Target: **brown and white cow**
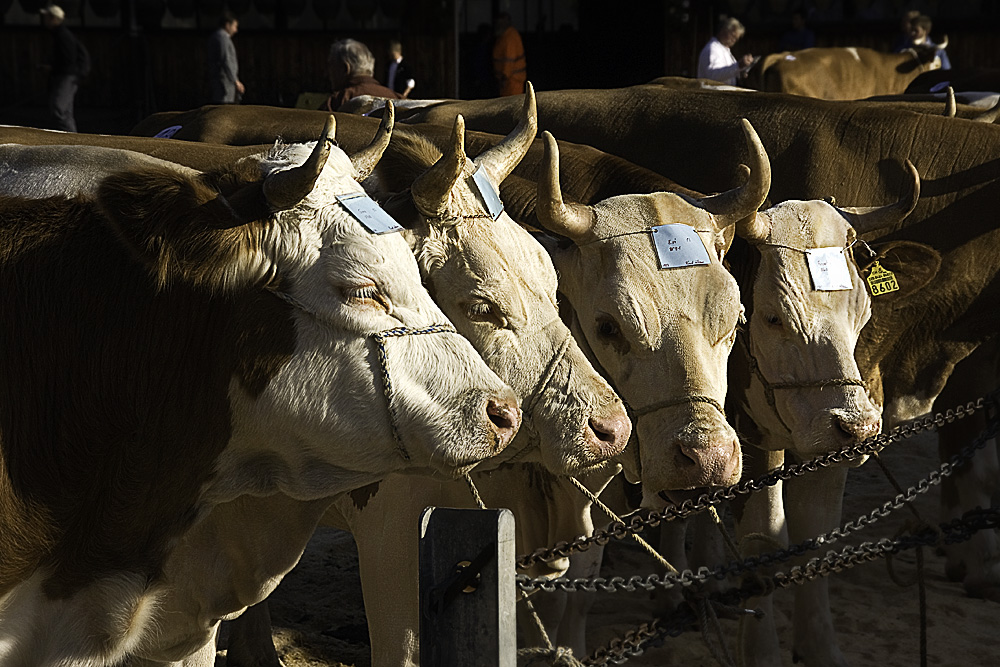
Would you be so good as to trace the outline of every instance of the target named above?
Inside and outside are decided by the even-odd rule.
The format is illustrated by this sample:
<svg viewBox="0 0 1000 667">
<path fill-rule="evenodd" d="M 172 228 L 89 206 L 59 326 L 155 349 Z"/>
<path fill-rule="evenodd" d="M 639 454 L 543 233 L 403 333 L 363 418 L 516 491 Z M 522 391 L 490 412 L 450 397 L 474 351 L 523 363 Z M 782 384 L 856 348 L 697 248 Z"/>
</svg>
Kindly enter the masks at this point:
<svg viewBox="0 0 1000 667">
<path fill-rule="evenodd" d="M 455 334 L 422 286 L 412 254 L 400 234 L 372 235 L 339 202 L 337 195 L 362 195 L 358 181 L 379 157 L 384 140 L 350 160 L 335 144 L 332 121 L 315 146 L 285 145 L 235 168 L 205 173 L 117 150 L 76 147 L 77 161 L 63 157 L 64 178 L 71 181 L 82 170 L 106 173 L 70 196 L 6 189 L 11 174 L 29 169 L 51 148 L 0 146 L 0 264 L 3 361 L 0 401 L 0 663 L 33 665 L 155 663 L 213 664 L 217 623 L 265 597 L 297 560 L 331 496 L 406 468 L 450 477 L 503 450 L 521 422 L 514 394 L 483 362 L 465 339 Z"/>
<path fill-rule="evenodd" d="M 900 53 L 885 53 L 862 47 L 821 47 L 766 55 L 755 66 L 751 74 L 754 81 L 753 87 L 763 91 L 793 94 L 829 100 L 854 100 L 873 96 L 903 93 L 912 80 L 922 73 L 941 67 L 936 51 L 947 46 L 947 39 L 944 45 L 912 48 Z"/>
</svg>

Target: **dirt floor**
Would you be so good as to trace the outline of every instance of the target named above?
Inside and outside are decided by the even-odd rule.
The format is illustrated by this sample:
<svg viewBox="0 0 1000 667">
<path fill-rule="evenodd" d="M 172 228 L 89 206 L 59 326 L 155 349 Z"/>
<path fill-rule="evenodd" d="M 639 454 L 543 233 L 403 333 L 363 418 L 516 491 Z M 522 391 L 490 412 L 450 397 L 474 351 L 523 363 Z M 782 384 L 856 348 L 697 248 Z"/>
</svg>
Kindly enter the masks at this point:
<svg viewBox="0 0 1000 667">
<path fill-rule="evenodd" d="M 353 540 L 348 533 L 322 528 L 315 536 L 298 567 L 285 579 L 271 598 L 275 645 L 286 667 L 346 666 L 363 667 L 370 665 L 368 639 Z M 891 580 L 883 560 L 853 568 L 831 578 L 831 596 L 835 623 L 845 655 L 853 666 L 908 667 L 920 664 L 918 587 L 901 587 Z M 925 548 L 928 625 L 928 665 L 963 667 L 1000 664 L 1000 645 L 996 631 L 999 610 L 996 603 L 967 597 L 959 584 L 948 581 L 943 572 L 943 557 Z M 651 619 L 656 605 L 646 593 L 601 595 L 589 617 L 588 651 L 606 644 L 611 638 Z M 890 446 L 881 456 L 902 485 L 908 487 L 937 466 L 936 438 L 931 434 Z M 626 662 L 638 666 L 708 666 L 716 664 L 699 632 L 689 632 Z M 851 518 L 866 513 L 896 494 L 874 461 L 850 472 L 844 514 Z M 646 574 L 656 571 L 651 559 L 634 547 L 618 546 L 608 553 L 604 576 Z M 792 590 L 777 591 L 775 616 L 781 636 L 785 665 L 792 665 L 790 621 Z M 863 540 L 891 537 L 913 514 L 904 509 L 862 532 Z M 927 520 L 938 521 L 938 492 L 936 487 L 916 504 Z M 902 579 L 915 579 L 915 553 L 911 551 L 897 558 L 895 570 Z M 737 622 L 721 620 L 723 630 L 731 648 Z M 225 664 L 221 650 L 219 665 Z"/>
</svg>

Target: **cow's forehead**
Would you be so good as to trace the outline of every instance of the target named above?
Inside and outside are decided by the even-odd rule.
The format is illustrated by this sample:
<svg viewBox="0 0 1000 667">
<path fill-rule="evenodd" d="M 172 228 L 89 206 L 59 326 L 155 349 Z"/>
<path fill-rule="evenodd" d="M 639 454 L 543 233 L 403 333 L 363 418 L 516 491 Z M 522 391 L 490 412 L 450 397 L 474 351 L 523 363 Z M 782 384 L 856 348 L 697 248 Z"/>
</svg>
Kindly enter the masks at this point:
<svg viewBox="0 0 1000 667">
<path fill-rule="evenodd" d="M 595 214 L 594 232 L 599 238 L 617 234 L 642 230 L 658 225 L 679 223 L 689 225 L 700 230 L 715 231 L 715 225 L 711 215 L 706 211 L 678 195 L 662 192 L 643 195 L 622 195 L 608 198 L 592 206 Z"/>
<path fill-rule="evenodd" d="M 547 292 L 556 288 L 556 274 L 550 258 L 539 243 L 503 213 L 497 220 L 480 219 L 461 225 L 457 231 L 461 254 L 471 272 L 479 278 L 515 284 L 514 289 L 531 289 Z"/>
<path fill-rule="evenodd" d="M 854 235 L 849 223 L 834 207 L 823 201 L 804 201 L 790 200 L 776 205 L 767 211 L 771 221 L 771 241 L 804 248 L 845 246 L 853 239 Z"/>
</svg>

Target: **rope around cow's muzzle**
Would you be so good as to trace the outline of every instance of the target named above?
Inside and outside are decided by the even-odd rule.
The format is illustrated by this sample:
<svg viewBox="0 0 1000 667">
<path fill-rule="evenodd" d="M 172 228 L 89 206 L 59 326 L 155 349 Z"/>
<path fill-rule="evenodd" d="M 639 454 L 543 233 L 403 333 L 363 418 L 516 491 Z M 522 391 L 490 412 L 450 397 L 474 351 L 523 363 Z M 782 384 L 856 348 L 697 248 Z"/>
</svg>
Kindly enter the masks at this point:
<svg viewBox="0 0 1000 667">
<path fill-rule="evenodd" d="M 389 421 L 390 430 L 398 452 L 404 460 L 409 461 L 410 457 L 403 443 L 402 437 L 397 424 L 397 417 L 392 401 L 392 385 L 385 342 L 389 338 L 416 335 L 443 333 L 459 334 L 451 324 L 434 324 L 426 327 L 416 329 L 403 326 L 372 333 L 367 336 L 375 343 L 381 373 L 381 377 Z M 335 326 L 314 310 L 292 296 L 282 291 L 271 289 L 269 291 L 290 305 L 306 314 L 320 324 L 332 330 L 336 330 Z"/>
<path fill-rule="evenodd" d="M 389 416 L 390 429 L 398 450 L 404 460 L 409 461 L 410 457 L 404 446 L 397 424 L 397 417 L 392 401 L 393 386 L 390 377 L 387 350 L 385 344 L 386 339 L 396 337 L 440 333 L 452 333 L 457 335 L 455 328 L 449 324 L 435 324 L 419 329 L 414 329 L 406 327 L 399 327 L 371 334 L 370 338 L 375 342 L 378 352 L 378 358 L 382 375 L 383 391 Z"/>
</svg>

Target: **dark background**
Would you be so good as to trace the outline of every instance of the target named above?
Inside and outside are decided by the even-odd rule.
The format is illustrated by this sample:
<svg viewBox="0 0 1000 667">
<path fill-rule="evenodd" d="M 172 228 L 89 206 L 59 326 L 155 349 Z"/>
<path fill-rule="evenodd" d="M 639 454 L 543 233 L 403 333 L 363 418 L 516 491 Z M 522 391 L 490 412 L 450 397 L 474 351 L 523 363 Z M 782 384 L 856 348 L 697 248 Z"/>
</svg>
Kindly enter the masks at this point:
<svg viewBox="0 0 1000 667">
<path fill-rule="evenodd" d="M 419 81 L 415 98 L 492 97 L 488 72 L 491 33 L 486 25 L 471 19 L 468 0 L 63 0 L 68 26 L 90 50 L 94 68 L 77 95 L 77 120 L 81 132 L 125 133 L 140 119 L 156 111 L 191 109 L 205 103 L 204 43 L 225 8 L 241 18 L 241 29 L 234 39 L 240 62 L 240 77 L 248 89 L 243 103 L 294 106 L 301 92 L 329 93 L 325 62 L 330 42 L 348 36 L 366 42 L 377 58 L 376 76 L 383 80 L 388 40 L 398 37 Z M 733 50 L 736 55 L 774 53 L 795 9 L 805 9 L 820 46 L 862 46 L 889 52 L 898 35 L 900 10 L 921 4 L 889 0 L 580 0 L 525 0 L 516 7 L 502 0 L 478 1 L 478 16 L 489 16 L 494 10 L 508 7 L 525 43 L 529 78 L 537 90 L 618 87 L 642 83 L 663 75 L 693 76 L 699 51 L 712 34 L 720 14 L 735 14 L 747 26 L 747 33 Z M 36 66 L 49 60 L 50 38 L 35 15 L 45 0 L 0 0 L 0 123 L 46 127 L 46 73 Z M 952 67 L 1000 67 L 1000 0 L 959 0 L 927 3 L 936 12 L 932 37 L 939 41 L 947 34 Z M 824 14 L 813 6 L 836 9 Z M 574 20 L 559 21 L 568 11 Z"/>
</svg>

